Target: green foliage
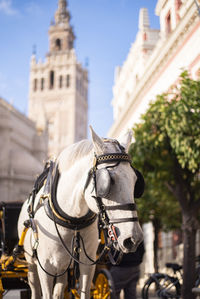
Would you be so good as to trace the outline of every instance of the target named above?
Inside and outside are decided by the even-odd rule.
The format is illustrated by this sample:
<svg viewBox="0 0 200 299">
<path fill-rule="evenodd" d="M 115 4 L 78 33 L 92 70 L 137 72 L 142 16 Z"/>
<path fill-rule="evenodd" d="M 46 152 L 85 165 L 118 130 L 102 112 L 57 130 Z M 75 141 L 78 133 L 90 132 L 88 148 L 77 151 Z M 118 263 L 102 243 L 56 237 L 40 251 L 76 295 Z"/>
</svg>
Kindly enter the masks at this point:
<svg viewBox="0 0 200 299">
<path fill-rule="evenodd" d="M 144 173 L 146 184 L 146 189 L 143 198 L 138 200 L 139 215 L 143 222 L 147 222 L 151 219 L 160 219 L 164 229 L 172 229 L 180 226 L 181 220 L 181 209 L 174 195 L 176 187 L 178 183 L 175 170 L 177 166 L 181 169 L 181 178 L 184 183 L 187 200 L 192 202 L 200 199 L 199 165 L 200 159 L 200 81 L 191 80 L 187 72 L 183 72 L 180 77 L 180 81 L 177 87 L 172 87 L 170 92 L 158 96 L 155 102 L 151 103 L 149 108 L 146 113 L 142 115 L 141 122 L 133 128 L 135 142 L 132 145 L 130 152 L 134 166 Z"/>
<path fill-rule="evenodd" d="M 188 168 L 188 170 L 194 173 L 199 171 L 200 155 L 200 81 L 191 80 L 185 71 L 181 76 L 181 85 L 180 90 L 176 88 L 176 92 L 167 112 L 166 118 L 166 122 L 165 126 L 169 137 L 171 141 L 171 145 L 175 152 L 177 156 L 179 162 L 182 168 Z"/>
</svg>

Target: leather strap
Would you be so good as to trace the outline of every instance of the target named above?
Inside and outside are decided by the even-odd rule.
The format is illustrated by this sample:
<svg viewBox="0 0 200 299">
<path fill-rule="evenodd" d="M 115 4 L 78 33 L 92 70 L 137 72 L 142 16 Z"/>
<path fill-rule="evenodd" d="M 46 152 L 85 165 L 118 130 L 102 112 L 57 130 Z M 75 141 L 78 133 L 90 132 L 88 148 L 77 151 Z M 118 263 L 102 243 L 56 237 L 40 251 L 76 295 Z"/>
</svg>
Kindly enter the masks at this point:
<svg viewBox="0 0 200 299">
<path fill-rule="evenodd" d="M 128 204 L 119 205 L 111 206 L 105 206 L 105 210 L 124 210 L 131 211 L 129 210 L 133 211 L 136 211 L 136 204 L 132 203 Z"/>
<path fill-rule="evenodd" d="M 50 219 L 54 220 L 55 218 L 56 223 L 60 224 L 60 225 L 71 229 L 76 230 L 82 229 L 92 224 L 95 220 L 97 216 L 96 214 L 89 209 L 86 215 L 83 216 L 78 218 L 76 217 L 72 217 L 67 214 L 62 210 L 57 201 L 57 188 L 58 182 L 60 175 L 58 168 L 58 166 L 55 166 L 55 170 L 53 179 L 52 180 L 51 190 L 51 194 L 49 198 L 45 203 L 45 210 Z M 54 216 L 52 214 L 53 212 Z"/>
<path fill-rule="evenodd" d="M 95 163 L 96 165 L 104 163 L 119 161 L 121 162 L 122 161 L 131 163 L 131 159 L 129 155 L 125 153 L 112 153 L 108 154 L 105 154 L 94 157 L 96 158 L 96 163 Z"/>
<path fill-rule="evenodd" d="M 57 216 L 57 215 L 54 210 L 54 215 L 52 209 L 50 206 L 49 201 L 47 198 L 44 202 L 44 205 L 45 211 L 47 215 L 50 219 L 54 221 L 54 219 L 56 223 L 64 227 L 74 230 L 79 230 L 84 228 L 90 225 L 96 220 L 97 216 L 96 214 L 89 210 L 87 214 L 84 216 L 80 218 L 78 218 L 72 217 L 68 215 L 68 218 L 62 219 L 62 218 Z"/>
<path fill-rule="evenodd" d="M 129 222 L 137 222 L 138 221 L 138 217 L 132 217 L 130 218 L 124 218 L 114 219 L 110 219 L 110 223 L 112 224 L 116 223 Z"/>
</svg>

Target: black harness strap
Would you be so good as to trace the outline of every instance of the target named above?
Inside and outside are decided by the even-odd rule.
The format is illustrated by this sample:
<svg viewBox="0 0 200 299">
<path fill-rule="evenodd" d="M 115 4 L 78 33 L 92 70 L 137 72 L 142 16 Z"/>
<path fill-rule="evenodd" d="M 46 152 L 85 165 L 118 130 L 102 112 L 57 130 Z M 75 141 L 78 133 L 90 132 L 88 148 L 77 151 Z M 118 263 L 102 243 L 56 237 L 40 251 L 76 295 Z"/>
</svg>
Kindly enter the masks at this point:
<svg viewBox="0 0 200 299">
<path fill-rule="evenodd" d="M 94 199 L 95 197 L 100 212 L 99 217 L 100 215 L 100 220 L 105 224 L 102 226 L 107 226 L 110 224 L 128 222 L 134 222 L 138 221 L 138 217 L 120 218 L 114 219 L 110 219 L 108 216 L 106 211 L 109 210 L 124 210 L 131 211 L 129 210 L 135 211 L 136 209 L 136 205 L 134 204 L 125 204 L 121 206 L 105 206 L 102 201 L 102 198 L 93 196 Z"/>
<path fill-rule="evenodd" d="M 113 206 L 105 206 L 105 210 L 123 210 L 132 211 L 136 211 L 136 204 L 132 203 L 128 204 Z M 109 219 L 110 224 L 118 223 L 129 222 L 133 222 L 138 221 L 138 217 L 132 217 L 128 218 L 123 218 L 113 219 Z"/>
<path fill-rule="evenodd" d="M 80 231 L 76 232 L 74 239 L 74 245 L 73 243 L 74 247 L 73 245 L 74 251 L 74 258 L 75 256 L 74 265 L 74 271 L 75 279 L 77 279 L 78 280 L 80 276 L 79 260 L 80 254 L 80 232 L 78 232 Z"/>
<path fill-rule="evenodd" d="M 60 175 L 58 168 L 58 165 L 56 165 L 54 171 L 54 176 L 52 180 L 51 187 L 51 193 L 49 197 L 44 201 L 45 210 L 49 218 L 54 221 L 58 224 L 67 228 L 74 230 L 79 230 L 84 228 L 90 225 L 96 220 L 97 216 L 97 214 L 96 214 L 89 209 L 86 215 L 83 216 L 78 218 L 79 217 L 72 217 L 64 212 L 60 207 L 57 201 L 57 197 L 56 195 L 58 182 Z"/>
<path fill-rule="evenodd" d="M 129 210 L 134 211 L 136 211 L 136 204 L 132 203 L 128 203 L 130 204 L 117 205 L 113 206 L 104 206 L 106 210 L 126 210 L 131 211 Z"/>
<path fill-rule="evenodd" d="M 138 217 L 132 217 L 130 218 L 124 218 L 114 219 L 110 219 L 110 223 L 112 224 L 117 223 L 130 222 L 134 222 L 138 221 Z"/>
<path fill-rule="evenodd" d="M 28 212 L 31 218 L 34 218 L 34 215 L 36 211 L 34 209 L 35 199 L 37 194 L 44 184 L 44 183 L 47 178 L 48 174 L 50 170 L 50 167 L 49 162 L 47 162 L 42 173 L 38 176 L 34 184 L 34 186 L 29 196 L 28 203 Z"/>
<path fill-rule="evenodd" d="M 73 230 L 77 230 L 82 229 L 88 226 L 94 222 L 97 217 L 97 215 L 93 213 L 93 212 L 89 210 L 89 211 L 85 216 L 78 218 L 70 217 L 68 214 L 68 218 L 62 219 L 61 218 L 55 211 L 55 208 L 53 212 L 52 210 L 52 206 L 50 206 L 50 203 L 48 199 L 47 198 L 44 202 L 45 211 L 47 215 L 50 219 L 54 221 L 54 219 L 56 223 L 62 226 Z"/>
</svg>

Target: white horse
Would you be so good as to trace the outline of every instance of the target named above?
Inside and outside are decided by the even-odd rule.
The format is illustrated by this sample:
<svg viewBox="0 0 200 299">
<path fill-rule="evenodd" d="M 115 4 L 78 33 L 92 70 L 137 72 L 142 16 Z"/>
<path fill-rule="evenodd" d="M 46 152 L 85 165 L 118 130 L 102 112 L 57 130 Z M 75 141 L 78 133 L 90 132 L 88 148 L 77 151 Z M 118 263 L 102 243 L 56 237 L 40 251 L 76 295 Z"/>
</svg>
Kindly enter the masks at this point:
<svg viewBox="0 0 200 299">
<path fill-rule="evenodd" d="M 58 169 L 60 174 L 56 191 L 57 203 L 64 213 L 72 217 L 72 219 L 80 219 L 87 214 L 89 209 L 98 215 L 99 210 L 96 198 L 102 191 L 99 184 L 103 183 L 103 194 L 106 193 L 105 198 L 101 198 L 103 205 L 108 208 L 107 215 L 109 219 L 114 219 L 112 223 L 115 225 L 115 234 L 117 237 L 116 248 L 124 252 L 135 251 L 138 245 L 142 240 L 143 236 L 141 228 L 137 219 L 137 211 L 132 208 L 134 204 L 134 187 L 137 181 L 137 177 L 133 169 L 128 162 L 123 159 L 117 162 L 108 160 L 108 156 L 102 156 L 106 159 L 96 166 L 96 169 L 104 169 L 100 175 L 96 177 L 96 183 L 88 174 L 93 165 L 94 156 L 114 154 L 114 158 L 120 156 L 123 150 L 122 145 L 127 153 L 131 140 L 131 136 L 127 135 L 121 145 L 115 140 L 111 139 L 101 139 L 91 128 L 92 142 L 88 140 L 84 140 L 68 147 L 62 151 L 57 160 Z M 62 226 L 57 224 L 58 232 L 54 222 L 47 214 L 44 207 L 44 203 L 40 197 L 44 190 L 43 186 L 36 197 L 34 206 L 35 210 L 34 221 L 38 235 L 38 244 L 35 244 L 35 237 L 32 229 L 29 229 L 26 235 L 24 243 L 25 256 L 29 266 L 28 279 L 32 294 L 32 299 L 44 298 L 42 299 L 63 298 L 65 289 L 67 284 L 67 273 L 57 277 L 53 277 L 63 272 L 69 266 L 70 258 L 60 239 L 60 236 L 66 246 L 71 249 L 71 241 L 74 235 L 74 230 Z M 85 255 L 81 242 L 80 258 L 80 288 L 79 290 L 81 299 L 86 299 L 90 298 L 90 288 L 96 266 L 87 265 L 92 263 Z M 91 259 L 95 260 L 98 243 L 98 229 L 97 218 L 90 225 L 79 230 L 84 243 L 87 254 Z M 28 201 L 26 201 L 23 206 L 19 217 L 18 226 L 19 237 L 24 227 L 24 221 L 30 218 L 27 211 L 28 205 Z M 37 259 L 33 252 L 34 245 L 37 245 Z M 128 154 L 122 154 L 125 158 Z M 121 204 L 124 208 L 120 209 Z M 107 176 L 109 173 L 110 179 Z M 106 182 L 107 179 L 111 181 Z"/>
</svg>

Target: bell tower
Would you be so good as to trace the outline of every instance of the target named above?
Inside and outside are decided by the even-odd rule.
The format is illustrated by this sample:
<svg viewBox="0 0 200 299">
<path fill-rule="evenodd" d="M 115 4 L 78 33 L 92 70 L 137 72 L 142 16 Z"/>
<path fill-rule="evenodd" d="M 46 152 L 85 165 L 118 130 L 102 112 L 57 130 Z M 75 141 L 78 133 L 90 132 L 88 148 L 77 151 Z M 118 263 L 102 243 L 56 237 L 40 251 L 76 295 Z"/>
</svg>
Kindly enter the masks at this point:
<svg viewBox="0 0 200 299">
<path fill-rule="evenodd" d="M 41 132 L 48 130 L 49 141 L 48 144 L 48 152 L 49 156 L 54 155 L 58 155 L 63 148 L 71 144 L 87 137 L 88 99 L 88 73 L 78 61 L 75 53 L 74 44 L 75 37 L 72 26 L 70 24 L 70 14 L 68 10 L 66 0 L 59 0 L 53 23 L 51 23 L 48 34 L 49 36 L 49 49 L 44 62 L 36 60 L 36 56 L 32 55 L 31 59 L 29 93 L 29 117 L 36 122 L 37 128 Z"/>
<path fill-rule="evenodd" d="M 58 8 L 55 14 L 55 22 L 54 26 L 51 26 L 49 30 L 49 31 L 50 53 L 62 51 L 68 51 L 72 49 L 73 49 L 75 36 L 74 35 L 72 27 L 70 25 L 70 15 L 67 9 L 67 5 L 66 0 L 60 0 L 58 4 Z"/>
</svg>

